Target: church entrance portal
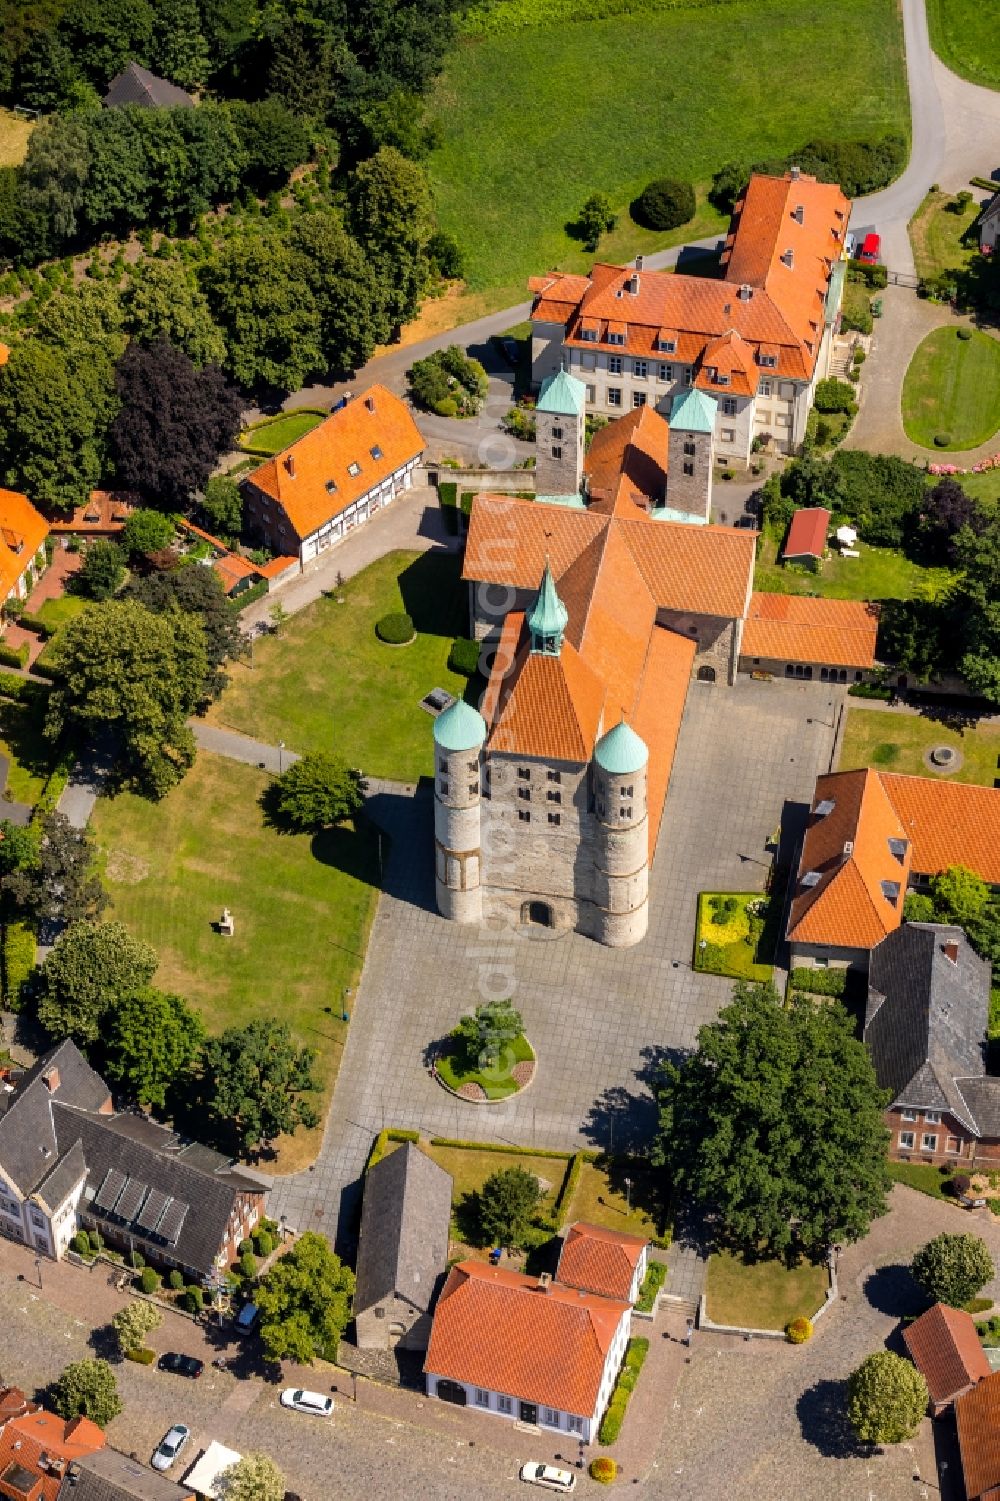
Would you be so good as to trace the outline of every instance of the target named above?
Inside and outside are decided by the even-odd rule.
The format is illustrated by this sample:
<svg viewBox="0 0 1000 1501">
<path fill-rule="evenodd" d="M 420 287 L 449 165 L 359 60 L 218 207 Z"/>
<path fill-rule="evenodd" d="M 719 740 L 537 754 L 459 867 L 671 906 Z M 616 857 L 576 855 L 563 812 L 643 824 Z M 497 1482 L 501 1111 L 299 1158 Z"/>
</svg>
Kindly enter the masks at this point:
<svg viewBox="0 0 1000 1501">
<path fill-rule="evenodd" d="M 698 681 L 711 683 L 716 681 L 716 671 L 714 667 L 707 665 L 703 665 L 698 668 L 697 677 Z"/>
</svg>

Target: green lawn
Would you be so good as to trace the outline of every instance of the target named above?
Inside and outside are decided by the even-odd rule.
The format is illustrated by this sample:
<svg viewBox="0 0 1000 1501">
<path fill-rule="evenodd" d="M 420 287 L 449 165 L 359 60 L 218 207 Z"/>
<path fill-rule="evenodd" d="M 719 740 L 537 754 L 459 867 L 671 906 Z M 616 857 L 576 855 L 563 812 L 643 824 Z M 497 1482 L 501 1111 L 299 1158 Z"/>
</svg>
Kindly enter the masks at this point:
<svg viewBox="0 0 1000 1501">
<path fill-rule="evenodd" d="M 954 577 L 948 569 L 923 566 L 909 560 L 900 552 L 886 548 L 872 547 L 860 541 L 855 545 L 861 556 L 853 560 L 835 554 L 824 561 L 816 572 L 794 565 L 779 565 L 776 558 L 783 535 L 769 529 L 762 538 L 754 578 L 754 588 L 760 591 L 791 594 L 817 594 L 827 598 L 873 600 L 895 598 L 934 598 Z"/>
<path fill-rule="evenodd" d="M 85 598 L 79 595 L 67 593 L 55 599 L 46 600 L 37 611 L 38 617 L 55 631 L 59 629 L 87 609 L 90 602 Z"/>
<path fill-rule="evenodd" d="M 27 152 L 29 137 L 34 127 L 33 122 L 17 116 L 10 110 L 0 108 L 0 166 L 19 166 L 23 161 Z"/>
<path fill-rule="evenodd" d="M 694 965 L 697 970 L 751 981 L 770 981 L 774 967 L 768 962 L 758 962 L 758 951 L 763 945 L 763 934 L 760 940 L 751 936 L 749 906 L 752 902 L 766 904 L 766 899 L 760 892 L 740 893 L 704 893 L 698 896 L 695 954 Z M 727 900 L 735 901 L 735 911 L 729 915 L 724 914 L 718 904 Z M 724 922 L 713 921 L 713 916 L 724 917 Z"/>
<path fill-rule="evenodd" d="M 499 1100 L 517 1092 L 520 1087 L 513 1076 L 513 1068 L 519 1063 L 533 1061 L 536 1055 L 523 1034 L 501 1049 L 501 1063 L 496 1071 L 483 1071 L 470 1061 L 465 1040 L 461 1038 L 453 1039 L 456 1052 L 436 1059 L 436 1070 L 447 1085 L 457 1091 L 465 1084 L 478 1084 L 490 1100 Z"/>
<path fill-rule="evenodd" d="M 568 1225 L 578 1220 L 654 1239 L 662 1234 L 665 1213 L 662 1198 L 664 1182 L 662 1173 L 625 1159 L 609 1164 L 602 1160 L 582 1164 L 572 1197 L 563 1214 L 564 1224 Z M 632 1179 L 631 1190 L 626 1194 L 624 1176 Z"/>
<path fill-rule="evenodd" d="M 952 194 L 936 191 L 928 194 L 909 225 L 909 231 L 917 273 L 921 277 L 932 277 L 945 270 L 960 270 L 966 268 L 978 250 L 978 246 L 963 244 L 963 236 L 979 215 L 978 194 L 961 214 L 952 212 L 950 206 L 956 201 Z"/>
<path fill-rule="evenodd" d="M 944 1190 L 952 1175 L 951 1171 L 943 1174 L 938 1167 L 928 1164 L 890 1161 L 887 1165 L 890 1176 L 893 1180 L 936 1198 L 946 1200 L 950 1197 Z"/>
<path fill-rule="evenodd" d="M 1000 501 L 1000 467 L 977 474 L 957 475 L 958 482 L 968 495 L 984 503 L 995 503 Z"/>
<path fill-rule="evenodd" d="M 949 745 L 961 751 L 963 763 L 959 770 L 942 779 L 974 783 L 991 787 L 1000 773 L 1000 729 L 988 726 L 955 730 L 923 717 L 854 707 L 852 702 L 847 718 L 839 763 L 841 770 L 870 765 L 888 771 L 926 776 L 941 775 L 923 762 L 924 753 L 939 745 Z"/>
<path fill-rule="evenodd" d="M 947 326 L 931 331 L 917 348 L 905 375 L 902 393 L 902 416 L 907 437 L 925 448 L 952 451 L 974 448 L 988 440 L 1000 429 L 1000 340 L 974 329 L 970 340 L 959 339 L 957 328 Z M 936 434 L 948 437 L 947 444 L 935 445 Z"/>
<path fill-rule="evenodd" d="M 9 768 L 5 791 L 15 801 L 30 805 L 36 802 L 55 763 L 54 745 L 42 733 L 45 711 L 43 700 L 36 705 L 27 702 L 16 702 L 0 699 L 0 752 L 9 758 Z M 0 818 L 3 805 L 0 799 Z"/>
<path fill-rule="evenodd" d="M 747 1265 L 741 1257 L 728 1252 L 719 1252 L 709 1258 L 707 1274 L 707 1313 L 715 1323 L 762 1329 L 783 1329 L 790 1320 L 799 1316 L 813 1317 L 823 1305 L 829 1281 L 826 1266 L 803 1262 L 793 1269 L 786 1268 L 782 1262 L 770 1260 Z"/>
<path fill-rule="evenodd" d="M 320 424 L 328 414 L 317 409 L 298 409 L 275 419 L 263 421 L 244 431 L 240 439 L 240 446 L 248 451 L 269 456 L 279 453 Z"/>
<path fill-rule="evenodd" d="M 297 1040 L 318 1049 L 324 1109 L 337 1072 L 347 1027 L 340 1019 L 345 988 L 356 988 L 374 910 L 377 859 L 372 835 L 340 828 L 317 838 L 280 834 L 265 826 L 257 800 L 268 779 L 253 768 L 202 752 L 182 783 L 156 804 L 130 794 L 98 802 L 91 822 L 112 904 L 110 913 L 156 949 L 161 959 L 155 982 L 182 995 L 197 1007 L 211 1031 L 273 1015 L 288 1022 Z M 296 1171 L 313 1158 L 321 1141 L 321 1128 L 286 1139 L 279 1146 L 278 1171 Z M 234 913 L 235 937 L 223 939 L 213 927 L 225 905 Z"/>
<path fill-rule="evenodd" d="M 332 748 L 371 775 L 410 782 L 433 771 L 432 721 L 418 701 L 436 685 L 462 696 L 468 681 L 446 668 L 452 640 L 467 631 L 466 591 L 459 578 L 460 561 L 451 554 L 395 552 L 386 556 L 338 589 L 345 603 L 324 597 L 289 619 L 278 634 L 260 639 L 254 648 L 253 667 L 233 665 L 230 685 L 208 718 L 273 744 L 282 739 L 298 753 Z M 391 647 L 377 640 L 373 626 L 382 615 L 405 608 L 419 631 L 417 641 L 406 647 Z"/>
<path fill-rule="evenodd" d="M 1000 90 L 1000 50 L 998 46 L 998 19 L 995 6 L 978 0 L 927 0 L 926 8 L 932 46 L 947 67 L 961 76 L 977 84 Z M 987 167 L 992 168 L 996 163 L 990 162 Z"/>
<path fill-rule="evenodd" d="M 671 174 L 704 186 L 725 162 L 787 153 L 818 136 L 868 137 L 890 130 L 909 133 L 900 28 L 894 0 L 839 0 L 834 33 L 829 10 L 812 0 L 777 0 L 765 6 L 745 0 L 702 7 L 662 9 L 636 2 L 627 13 L 607 19 L 541 25 L 496 36 L 465 37 L 453 50 L 431 101 L 445 138 L 429 161 L 442 228 L 455 234 L 466 255 L 469 287 L 523 298 L 525 277 L 554 266 L 582 270 L 594 260 L 564 229 L 595 189 L 608 194 L 619 213 L 619 228 L 600 243 L 599 257 L 613 260 L 719 231 L 722 221 L 710 210 L 672 236 L 641 231 L 628 220 L 627 205 L 652 177 Z M 836 54 L 836 87 L 831 87 L 831 46 Z"/>
</svg>

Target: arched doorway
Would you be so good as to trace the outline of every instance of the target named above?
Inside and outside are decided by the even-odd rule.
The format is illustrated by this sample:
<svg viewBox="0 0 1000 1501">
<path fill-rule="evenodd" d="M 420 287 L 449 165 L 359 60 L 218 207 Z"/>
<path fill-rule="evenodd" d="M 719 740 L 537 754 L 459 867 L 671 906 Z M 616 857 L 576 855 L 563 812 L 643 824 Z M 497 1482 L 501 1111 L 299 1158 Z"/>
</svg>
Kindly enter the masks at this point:
<svg viewBox="0 0 1000 1501">
<path fill-rule="evenodd" d="M 460 1406 L 467 1405 L 468 1398 L 466 1389 L 458 1383 L 447 1380 L 439 1380 L 437 1384 L 437 1396 L 442 1400 Z"/>
<path fill-rule="evenodd" d="M 707 665 L 703 665 L 698 668 L 697 676 L 697 680 L 703 682 L 716 682 L 716 671 L 714 667 Z"/>
<path fill-rule="evenodd" d="M 547 903 L 537 900 L 523 902 L 521 910 L 521 918 L 522 924 L 552 928 L 554 924 L 552 908 Z"/>
</svg>

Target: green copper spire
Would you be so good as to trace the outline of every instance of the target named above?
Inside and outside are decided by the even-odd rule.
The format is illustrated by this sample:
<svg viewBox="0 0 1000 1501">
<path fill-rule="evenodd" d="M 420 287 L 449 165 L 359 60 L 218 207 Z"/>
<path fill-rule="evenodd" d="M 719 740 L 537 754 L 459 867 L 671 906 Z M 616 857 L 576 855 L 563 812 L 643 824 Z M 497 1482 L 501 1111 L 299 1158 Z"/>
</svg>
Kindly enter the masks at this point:
<svg viewBox="0 0 1000 1501">
<path fill-rule="evenodd" d="M 532 636 L 532 652 L 558 656 L 561 652 L 563 637 L 568 618 L 568 613 L 558 594 L 549 564 L 546 562 L 538 596 L 527 616 L 527 622 Z"/>
</svg>

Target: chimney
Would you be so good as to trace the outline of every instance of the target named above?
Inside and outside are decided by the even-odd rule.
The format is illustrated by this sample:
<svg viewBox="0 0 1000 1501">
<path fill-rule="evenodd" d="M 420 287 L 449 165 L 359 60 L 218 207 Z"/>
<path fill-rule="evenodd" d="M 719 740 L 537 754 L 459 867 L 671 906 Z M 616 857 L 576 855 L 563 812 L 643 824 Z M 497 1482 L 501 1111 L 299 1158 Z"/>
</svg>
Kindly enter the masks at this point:
<svg viewBox="0 0 1000 1501">
<path fill-rule="evenodd" d="M 375 401 L 373 395 L 367 395 L 364 403 L 367 410 L 371 413 L 375 413 Z"/>
<path fill-rule="evenodd" d="M 844 842 L 843 851 L 844 859 L 852 857 L 854 850 L 854 843 L 851 839 Z"/>
<path fill-rule="evenodd" d="M 792 217 L 801 225 L 804 224 L 804 205 L 798 204 L 793 211 Z"/>
<path fill-rule="evenodd" d="M 290 454 L 285 457 L 284 466 L 289 476 L 293 478 L 295 477 L 295 464 L 294 455 Z"/>
<path fill-rule="evenodd" d="M 800 167 L 797 165 L 792 165 L 790 169 L 790 177 L 792 181 L 798 181 L 800 177 Z"/>
<path fill-rule="evenodd" d="M 538 1282 L 538 1291 L 547 1292 L 551 1284 L 552 1280 L 551 1274 L 544 1272 L 540 1274 Z"/>
<path fill-rule="evenodd" d="M 751 301 L 753 288 L 748 284 L 742 284 L 739 289 L 738 294 L 739 300 L 746 302 Z"/>
<path fill-rule="evenodd" d="M 782 254 L 780 258 L 782 262 L 787 268 L 792 269 L 794 264 L 794 254 L 793 249 L 787 248 Z"/>
<path fill-rule="evenodd" d="M 642 254 L 637 254 L 635 258 L 635 268 L 637 272 L 641 272 L 643 268 L 644 258 Z"/>
<path fill-rule="evenodd" d="M 637 295 L 639 290 L 640 281 L 637 273 L 633 273 L 629 278 L 626 284 L 626 289 L 630 295 Z"/>
<path fill-rule="evenodd" d="M 54 1094 L 60 1088 L 60 1077 L 58 1068 L 53 1066 L 42 1076 L 43 1081 L 49 1092 Z"/>
<path fill-rule="evenodd" d="M 943 952 L 946 959 L 954 965 L 958 965 L 959 949 L 957 941 L 953 940 L 948 940 L 943 945 Z"/>
</svg>

